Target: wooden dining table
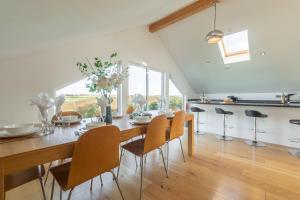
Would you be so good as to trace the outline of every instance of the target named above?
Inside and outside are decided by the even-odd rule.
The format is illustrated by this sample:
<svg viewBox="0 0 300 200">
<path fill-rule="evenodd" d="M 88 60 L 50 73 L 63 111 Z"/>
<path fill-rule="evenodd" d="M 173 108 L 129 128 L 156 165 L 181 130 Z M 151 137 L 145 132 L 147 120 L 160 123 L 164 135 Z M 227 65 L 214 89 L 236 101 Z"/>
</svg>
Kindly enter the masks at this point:
<svg viewBox="0 0 300 200">
<path fill-rule="evenodd" d="M 72 156 L 74 144 L 77 140 L 79 136 L 75 134 L 75 131 L 85 126 L 85 123 L 74 125 L 67 127 L 56 127 L 53 134 L 43 136 L 19 138 L 19 139 L 3 141 L 0 142 L 0 200 L 4 200 L 5 196 L 4 185 L 4 177 L 6 175 L 38 165 L 48 163 L 52 161 L 68 158 Z M 112 125 L 118 126 L 121 132 L 121 142 L 125 141 L 145 133 L 146 125 L 134 125 L 130 123 L 130 119 L 125 116 L 119 119 L 114 119 Z M 192 157 L 194 148 L 194 119 L 193 114 L 187 113 L 185 119 L 187 123 L 188 133 L 188 155 Z"/>
</svg>

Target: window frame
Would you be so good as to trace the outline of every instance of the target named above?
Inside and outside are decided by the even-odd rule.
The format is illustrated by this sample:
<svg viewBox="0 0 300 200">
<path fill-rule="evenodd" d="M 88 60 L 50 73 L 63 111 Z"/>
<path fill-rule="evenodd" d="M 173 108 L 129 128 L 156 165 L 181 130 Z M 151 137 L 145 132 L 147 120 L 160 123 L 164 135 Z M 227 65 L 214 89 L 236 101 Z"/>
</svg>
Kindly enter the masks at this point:
<svg viewBox="0 0 300 200">
<path fill-rule="evenodd" d="M 128 65 L 129 69 L 131 67 L 129 66 L 139 67 L 145 69 L 146 73 L 145 75 L 146 77 L 146 99 L 148 103 L 149 97 L 149 71 L 152 71 L 161 73 L 161 93 L 160 98 L 162 98 L 163 97 L 165 92 L 164 91 L 165 85 L 164 80 L 164 76 L 165 72 L 162 70 L 155 69 L 151 67 L 141 64 L 133 62 L 129 62 Z M 148 112 L 149 110 L 149 106 L 147 102 L 146 109 Z M 128 85 L 128 98 L 129 96 L 129 83 Z"/>
</svg>

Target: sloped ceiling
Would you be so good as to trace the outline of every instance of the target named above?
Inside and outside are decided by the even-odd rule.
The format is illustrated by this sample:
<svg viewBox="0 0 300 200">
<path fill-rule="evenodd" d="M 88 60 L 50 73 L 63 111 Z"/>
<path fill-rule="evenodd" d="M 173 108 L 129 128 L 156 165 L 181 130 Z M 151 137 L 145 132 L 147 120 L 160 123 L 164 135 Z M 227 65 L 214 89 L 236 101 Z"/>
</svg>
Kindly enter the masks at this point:
<svg viewBox="0 0 300 200">
<path fill-rule="evenodd" d="M 204 38 L 207 33 L 212 29 L 213 15 L 213 8 L 208 9 L 170 26 L 158 32 L 159 36 L 177 63 L 195 91 L 200 92 L 212 93 L 256 92 L 274 92 L 289 91 L 291 92 L 300 91 L 300 28 L 299 24 L 300 14 L 300 0 L 290 0 L 286 1 L 278 0 L 224 0 L 218 7 L 217 28 L 222 30 L 228 34 L 248 29 L 250 47 L 251 61 L 225 65 L 223 63 L 219 49 L 217 45 L 207 44 Z M 261 52 L 266 52 L 265 56 L 260 55 Z"/>
<path fill-rule="evenodd" d="M 191 0 L 152 0 L 148 1 L 134 0 L 52 0 L 48 1 L 34 0 L 28 0 L 24 1 L 16 0 L 0 0 L 0 58 L 2 58 L 32 51 L 34 49 L 38 49 L 47 47 L 51 45 L 58 44 L 63 40 L 70 38 L 75 38 L 82 35 L 108 33 L 138 26 L 146 25 L 193 1 Z"/>
</svg>

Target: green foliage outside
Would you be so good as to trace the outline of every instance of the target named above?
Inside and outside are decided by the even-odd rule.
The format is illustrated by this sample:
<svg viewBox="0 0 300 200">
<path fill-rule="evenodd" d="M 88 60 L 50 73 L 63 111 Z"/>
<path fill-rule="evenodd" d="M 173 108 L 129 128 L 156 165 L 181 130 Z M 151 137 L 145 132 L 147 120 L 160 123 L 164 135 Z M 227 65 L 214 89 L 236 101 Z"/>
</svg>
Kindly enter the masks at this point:
<svg viewBox="0 0 300 200">
<path fill-rule="evenodd" d="M 169 108 L 174 111 L 182 109 L 183 101 L 182 97 L 176 96 L 170 96 L 169 99 Z"/>
<path fill-rule="evenodd" d="M 159 108 L 159 106 L 157 102 L 152 102 L 148 105 L 150 111 L 151 110 L 158 110 Z"/>
</svg>

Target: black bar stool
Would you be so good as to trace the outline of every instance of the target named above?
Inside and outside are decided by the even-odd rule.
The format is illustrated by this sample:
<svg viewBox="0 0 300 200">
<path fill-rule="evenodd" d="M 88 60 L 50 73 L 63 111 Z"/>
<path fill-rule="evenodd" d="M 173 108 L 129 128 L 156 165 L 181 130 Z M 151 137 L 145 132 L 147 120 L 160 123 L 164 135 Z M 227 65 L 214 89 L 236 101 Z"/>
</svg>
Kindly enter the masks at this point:
<svg viewBox="0 0 300 200">
<path fill-rule="evenodd" d="M 246 116 L 251 117 L 255 118 L 254 119 L 254 140 L 245 140 L 246 144 L 251 145 L 257 147 L 264 147 L 267 145 L 261 142 L 257 141 L 257 118 L 267 118 L 268 116 L 268 115 L 260 113 L 259 111 L 253 110 L 245 110 L 245 112 Z"/>
<path fill-rule="evenodd" d="M 196 122 L 197 121 L 195 134 L 198 135 L 204 135 L 204 133 L 201 133 L 199 130 L 199 125 L 200 121 L 199 121 L 200 119 L 199 114 L 200 116 L 200 112 L 205 112 L 205 110 L 201 109 L 198 107 L 191 107 L 191 112 L 197 113 L 197 118 Z"/>
<path fill-rule="evenodd" d="M 292 155 L 298 157 L 300 157 L 300 149 L 289 149 L 288 152 Z M 291 124 L 300 125 L 300 120 L 298 119 L 294 119 L 289 121 Z M 294 142 L 300 142 L 300 138 L 290 138 L 289 141 Z"/>
<path fill-rule="evenodd" d="M 223 116 L 223 135 L 218 135 L 217 138 L 221 140 L 227 141 L 231 141 L 232 139 L 232 137 L 226 136 L 226 116 L 231 115 L 233 115 L 233 112 L 222 110 L 224 109 L 219 108 L 215 108 L 216 113 L 218 114 L 222 114 Z"/>
</svg>

